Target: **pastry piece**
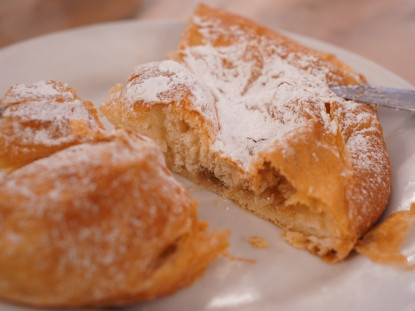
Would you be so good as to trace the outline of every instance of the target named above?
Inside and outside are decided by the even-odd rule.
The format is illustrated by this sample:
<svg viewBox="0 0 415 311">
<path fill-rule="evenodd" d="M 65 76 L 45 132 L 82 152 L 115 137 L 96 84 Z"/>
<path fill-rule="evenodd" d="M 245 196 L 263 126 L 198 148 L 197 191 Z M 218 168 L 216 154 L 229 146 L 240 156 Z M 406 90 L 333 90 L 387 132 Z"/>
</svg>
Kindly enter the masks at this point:
<svg viewBox="0 0 415 311">
<path fill-rule="evenodd" d="M 356 244 L 355 249 L 358 253 L 362 254 L 377 262 L 390 264 L 402 267 L 406 269 L 415 269 L 415 265 L 412 259 L 414 254 L 408 255 L 403 253 L 400 249 L 404 241 L 409 229 L 415 221 L 415 203 L 412 203 L 409 210 L 400 210 L 395 212 L 390 215 L 382 222 L 374 227 Z"/>
<path fill-rule="evenodd" d="M 41 81 L 31 84 L 15 84 L 6 93 L 0 103 L 0 169 L 6 169 L 11 170 L 19 167 L 72 145 L 89 140 L 83 131 L 75 133 L 72 127 L 73 123 L 82 120 L 86 129 L 90 131 L 104 129 L 91 102 L 81 100 L 76 94 L 75 89 L 71 88 L 65 84 L 54 81 Z"/>
<path fill-rule="evenodd" d="M 116 84 L 100 110 L 113 124 L 130 128 L 153 138 L 158 142 L 165 154 L 168 166 L 173 170 L 233 201 L 238 205 L 278 225 L 285 239 L 296 247 L 303 248 L 329 262 L 338 262 L 347 256 L 361 235 L 367 231 L 381 215 L 386 205 L 390 191 L 390 164 L 380 124 L 375 109 L 341 99 L 329 90 L 329 85 L 365 83 L 365 79 L 333 56 L 304 47 L 277 33 L 244 18 L 202 5 L 196 11 L 182 37 L 179 50 L 171 54 L 169 60 L 141 65 L 135 68 L 125 86 Z"/>
<path fill-rule="evenodd" d="M 148 139 L 124 130 L 119 130 L 111 134 L 98 134 L 94 142 L 78 144 L 27 165 L 8 174 L 0 175 L 0 298 L 14 302 L 37 306 L 58 307 L 126 304 L 169 294 L 190 284 L 198 278 L 212 260 L 228 247 L 227 231 L 206 232 L 207 224 L 197 219 L 196 203 L 166 168 L 163 156 L 156 144 Z"/>
</svg>

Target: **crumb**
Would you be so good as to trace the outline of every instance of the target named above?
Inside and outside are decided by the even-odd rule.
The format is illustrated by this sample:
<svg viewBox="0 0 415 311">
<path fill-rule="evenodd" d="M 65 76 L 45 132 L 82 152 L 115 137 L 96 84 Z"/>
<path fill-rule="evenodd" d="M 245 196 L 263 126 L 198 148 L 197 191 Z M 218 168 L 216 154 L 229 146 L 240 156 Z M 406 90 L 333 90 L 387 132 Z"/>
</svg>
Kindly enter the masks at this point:
<svg viewBox="0 0 415 311">
<path fill-rule="evenodd" d="M 222 253 L 222 257 L 223 256 L 226 258 L 237 261 L 241 261 L 251 263 L 256 263 L 256 260 L 252 259 L 242 258 L 231 255 L 228 251 L 226 251 Z"/>
<path fill-rule="evenodd" d="M 251 245 L 255 248 L 265 248 L 269 247 L 270 243 L 264 238 L 256 236 L 255 236 L 244 239 L 248 242 L 252 244 Z"/>
</svg>

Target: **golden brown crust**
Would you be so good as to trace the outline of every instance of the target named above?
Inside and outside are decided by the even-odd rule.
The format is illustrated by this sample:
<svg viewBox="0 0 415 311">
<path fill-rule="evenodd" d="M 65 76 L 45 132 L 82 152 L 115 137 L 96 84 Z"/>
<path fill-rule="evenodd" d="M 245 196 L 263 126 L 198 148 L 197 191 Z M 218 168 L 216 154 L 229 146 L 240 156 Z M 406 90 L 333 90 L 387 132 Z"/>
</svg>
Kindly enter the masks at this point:
<svg viewBox="0 0 415 311">
<path fill-rule="evenodd" d="M 305 248 L 329 261 L 331 260 L 332 254 L 319 253 L 323 247 L 317 247 L 312 239 L 313 235 L 323 239 L 325 235 L 324 230 L 332 231 L 333 235 L 330 248 L 335 250 L 336 258 L 344 258 L 351 250 L 358 237 L 353 227 L 353 220 L 348 217 L 347 200 L 345 189 L 350 181 L 350 176 L 347 169 L 351 165 L 340 134 L 327 133 L 318 122 L 311 123 L 289 136 L 281 143 L 271 147 L 260 154 L 259 161 L 263 167 L 264 163 L 268 163 L 282 174 L 296 189 L 296 193 L 291 196 L 286 204 L 288 209 L 292 209 L 296 206 L 306 206 L 312 214 L 327 214 L 332 228 L 321 228 L 313 233 L 299 235 L 298 232 L 306 231 L 294 223 L 280 223 L 278 217 L 270 220 L 286 228 L 283 234 L 286 239 L 298 247 Z"/>
</svg>

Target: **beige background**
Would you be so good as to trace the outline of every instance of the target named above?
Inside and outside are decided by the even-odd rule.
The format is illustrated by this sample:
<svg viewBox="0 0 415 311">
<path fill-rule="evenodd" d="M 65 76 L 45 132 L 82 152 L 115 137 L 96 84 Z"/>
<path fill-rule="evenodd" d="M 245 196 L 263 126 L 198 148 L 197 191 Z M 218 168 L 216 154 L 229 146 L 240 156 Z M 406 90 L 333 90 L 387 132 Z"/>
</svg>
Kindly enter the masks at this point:
<svg viewBox="0 0 415 311">
<path fill-rule="evenodd" d="M 203 2 L 215 7 L 226 9 L 253 19 L 269 27 L 286 30 L 317 38 L 350 50 L 376 62 L 399 75 L 415 85 L 415 0 L 209 0 Z M 0 47 L 8 44 L 45 33 L 91 23 L 132 18 L 137 19 L 159 19 L 186 20 L 200 0 L 31 0 L 0 0 Z"/>
</svg>

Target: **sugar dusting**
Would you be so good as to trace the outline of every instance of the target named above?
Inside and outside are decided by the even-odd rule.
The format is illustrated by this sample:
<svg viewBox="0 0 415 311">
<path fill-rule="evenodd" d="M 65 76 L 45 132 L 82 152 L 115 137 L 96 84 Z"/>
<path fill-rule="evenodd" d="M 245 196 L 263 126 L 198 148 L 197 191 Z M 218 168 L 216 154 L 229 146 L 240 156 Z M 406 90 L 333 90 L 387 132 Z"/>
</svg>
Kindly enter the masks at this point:
<svg viewBox="0 0 415 311">
<path fill-rule="evenodd" d="M 184 63 L 197 76 L 203 81 L 212 92 L 216 101 L 220 130 L 211 149 L 228 157 L 246 169 L 258 153 L 268 145 L 283 137 L 287 133 L 299 127 L 310 118 L 310 114 L 324 118 L 325 126 L 329 128 L 330 119 L 325 112 L 324 103 L 332 99 L 330 92 L 321 94 L 325 82 L 320 78 L 325 74 L 317 75 L 300 69 L 280 57 L 261 55 L 260 63 L 256 63 L 249 59 L 251 46 L 243 41 L 238 44 L 223 47 L 203 46 L 188 47 L 185 51 Z"/>
<path fill-rule="evenodd" d="M 15 103 L 23 102 L 29 100 L 39 101 L 48 100 L 48 101 L 53 100 L 60 99 L 65 101 L 68 100 L 74 100 L 75 98 L 74 94 L 71 92 L 66 84 L 58 84 L 52 81 L 39 81 L 32 84 L 24 84 L 22 83 L 13 85 L 7 93 L 3 101 L 4 104 L 9 105 Z"/>
<path fill-rule="evenodd" d="M 354 170 L 361 176 L 365 176 L 364 181 L 360 176 L 355 180 L 356 184 L 348 190 L 350 196 L 356 199 L 350 203 L 349 215 L 351 219 L 362 219 L 372 213 L 376 213 L 380 214 L 383 210 L 383 204 L 377 203 L 382 196 L 379 193 L 379 189 L 388 192 L 391 176 L 390 178 L 389 162 L 385 144 L 383 140 L 382 131 L 376 114 L 369 108 L 362 109 L 362 105 L 351 101 L 347 101 L 337 107 L 333 112 L 336 118 L 343 121 L 341 125 L 341 130 L 346 143 L 346 147 L 349 152 Z"/>
<path fill-rule="evenodd" d="M 27 255 L 40 249 L 53 249 L 55 258 L 52 262 L 46 250 L 33 258 L 32 265 L 41 271 L 53 267 L 53 277 L 58 276 L 65 279 L 67 283 L 77 282 L 77 288 L 86 287 L 93 297 L 104 297 L 115 290 L 122 289 L 130 277 L 130 270 L 145 275 L 151 264 L 165 246 L 158 241 L 158 235 L 166 241 L 183 231 L 189 230 L 190 220 L 189 216 L 190 198 L 183 187 L 179 185 L 165 167 L 163 156 L 155 144 L 148 139 L 137 135 L 127 135 L 121 131 L 107 135 L 110 141 L 81 144 L 68 148 L 1 177 L 0 190 L 0 206 L 11 216 L 2 220 L 0 229 L 8 230 L 4 237 L 9 245 L 6 257 L 13 258 L 23 244 Z M 162 230 L 156 231 L 155 224 L 164 223 Z M 83 275 L 67 275 L 73 269 Z M 37 242 L 32 245 L 27 242 L 31 236 Z M 18 226 L 13 224 L 14 218 L 19 220 Z"/>
<path fill-rule="evenodd" d="M 143 105 L 178 102 L 186 95 L 182 92 L 183 87 L 190 91 L 193 108 L 212 124 L 217 124 L 213 143 L 210 150 L 224 157 L 229 158 L 246 171 L 261 150 L 281 139 L 287 134 L 294 131 L 310 119 L 319 121 L 327 131 L 335 132 L 339 129 L 326 110 L 326 104 L 340 99 L 328 89 L 328 78 L 332 74 L 329 61 L 322 66 L 318 66 L 320 59 L 314 54 L 299 52 L 294 53 L 275 39 L 251 33 L 237 25 L 225 25 L 218 19 L 211 18 L 205 19 L 195 14 L 192 23 L 203 36 L 203 43 L 199 45 L 185 46 L 180 50 L 180 64 L 170 60 L 138 66 L 132 73 L 122 95 L 125 109 L 132 109 L 137 102 Z M 232 38 L 232 45 L 214 43 L 221 38 Z"/>
<path fill-rule="evenodd" d="M 312 117 L 321 120 L 327 129 L 336 130 L 325 110 L 325 103 L 331 101 L 335 96 L 330 92 L 324 78 L 327 71 L 314 69 L 308 64 L 314 61 L 313 57 L 305 56 L 300 59 L 281 58 L 282 49 L 268 55 L 259 50 L 252 50 L 252 44 L 259 44 L 264 39 L 258 38 L 258 42 L 250 43 L 243 41 L 231 46 L 215 47 L 211 45 L 189 47 L 184 51 L 185 57 L 182 65 L 170 60 L 138 66 L 133 72 L 129 81 L 124 90 L 123 98 L 125 106 L 128 110 L 141 100 L 143 104 L 179 102 L 183 95 L 179 89 L 184 86 L 191 91 L 193 107 L 213 124 L 218 124 L 218 132 L 211 150 L 230 158 L 246 170 L 260 150 L 289 132 L 294 130 Z M 253 62 L 251 57 L 259 57 L 258 62 Z"/>
<path fill-rule="evenodd" d="M 211 149 L 228 157 L 246 169 L 260 151 L 301 126 L 311 118 L 319 121 L 327 131 L 337 131 L 337 126 L 326 111 L 325 104 L 339 99 L 329 90 L 327 78 L 330 74 L 330 67 L 326 66 L 315 66 L 318 61 L 316 55 L 289 51 L 289 47 L 282 45 L 277 39 L 259 35 L 237 25 L 226 25 L 218 19 L 205 18 L 195 15 L 192 21 L 197 30 L 203 37 L 203 45 L 186 46 L 181 51 L 184 65 L 207 86 L 214 96 L 219 120 L 220 130 Z M 224 38 L 231 38 L 233 44 L 216 43 Z"/>
<path fill-rule="evenodd" d="M 152 103 L 163 103 L 180 102 L 186 92 L 189 92 L 192 103 L 192 108 L 203 115 L 210 120 L 216 119 L 216 113 L 213 96 L 203 83 L 202 83 L 183 66 L 173 61 L 168 60 L 160 62 L 153 62 L 137 66 L 132 72 L 131 77 L 124 90 L 123 97 L 126 109 L 132 109 L 135 103 L 142 101 L 144 105 L 148 105 Z"/>
<path fill-rule="evenodd" d="M 38 145 L 53 146 L 72 141 L 74 139 L 74 135 L 69 124 L 70 120 L 84 120 L 91 128 L 98 128 L 99 125 L 81 100 L 76 95 L 74 91 L 65 84 L 58 83 L 53 81 L 41 81 L 31 84 L 19 84 L 13 85 L 5 95 L 1 102 L 1 106 L 5 107 L 2 113 L 2 118 L 12 120 L 12 135 L 10 131 L 0 131 L 0 135 L 4 137 L 4 141 L 6 145 L 13 134 L 13 141 L 18 140 L 20 145 Z"/>
</svg>

